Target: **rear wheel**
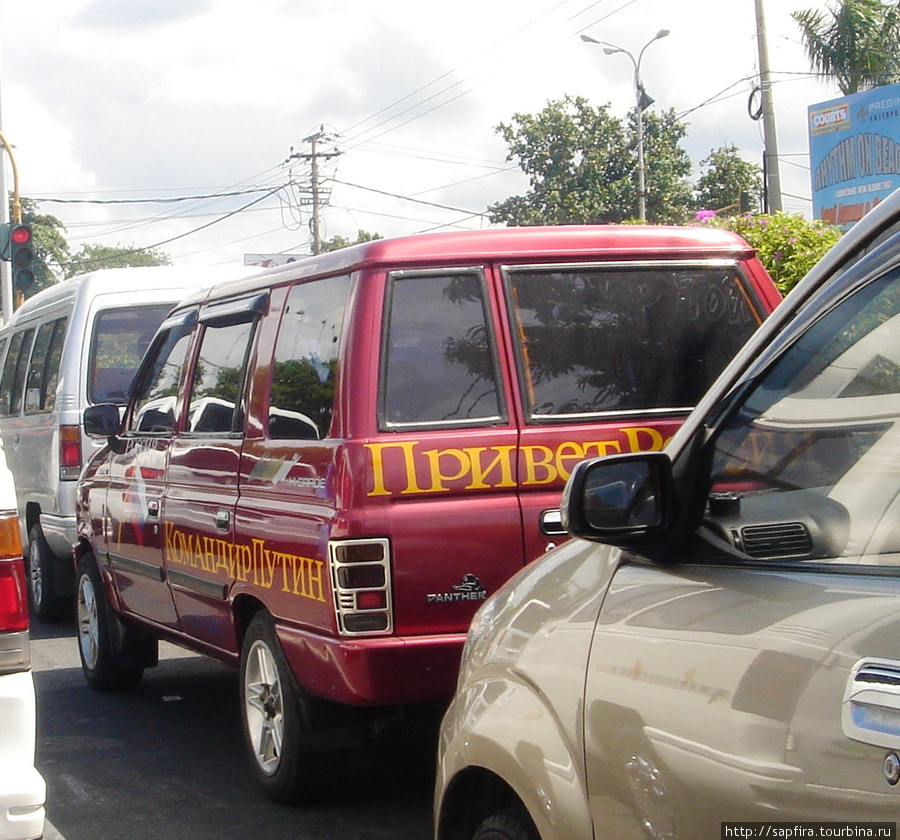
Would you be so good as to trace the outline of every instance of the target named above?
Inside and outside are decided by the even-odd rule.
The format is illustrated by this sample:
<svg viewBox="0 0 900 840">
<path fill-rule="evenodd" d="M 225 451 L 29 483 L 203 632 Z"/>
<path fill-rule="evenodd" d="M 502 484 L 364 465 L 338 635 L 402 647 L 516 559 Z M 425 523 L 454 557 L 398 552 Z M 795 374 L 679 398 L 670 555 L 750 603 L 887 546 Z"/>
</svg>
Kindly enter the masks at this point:
<svg viewBox="0 0 900 840">
<path fill-rule="evenodd" d="M 129 690 L 138 686 L 143 674 L 143 667 L 124 667 L 117 661 L 110 634 L 109 622 L 115 619 L 95 561 L 91 555 L 87 555 L 79 562 L 77 585 L 77 612 L 79 651 L 85 679 L 91 688 L 102 691 Z"/>
<path fill-rule="evenodd" d="M 245 740 L 254 774 L 271 799 L 284 803 L 314 802 L 334 795 L 342 779 L 348 750 L 328 744 L 326 739 L 318 739 L 315 724 L 318 702 L 305 693 L 294 678 L 277 638 L 272 617 L 262 610 L 252 620 L 246 633 L 241 660 L 242 721 Z"/>
<path fill-rule="evenodd" d="M 59 595 L 55 570 L 56 560 L 45 538 L 39 525 L 35 524 L 30 528 L 27 554 L 29 577 L 29 598 L 32 614 L 43 621 L 52 621 L 63 617 L 67 606 Z"/>
</svg>

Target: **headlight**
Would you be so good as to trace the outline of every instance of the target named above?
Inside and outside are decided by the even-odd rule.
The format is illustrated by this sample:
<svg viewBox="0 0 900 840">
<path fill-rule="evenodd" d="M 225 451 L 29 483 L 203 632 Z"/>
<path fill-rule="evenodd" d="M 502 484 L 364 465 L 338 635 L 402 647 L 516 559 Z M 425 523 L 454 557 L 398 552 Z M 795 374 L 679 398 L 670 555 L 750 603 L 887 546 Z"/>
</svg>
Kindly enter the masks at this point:
<svg viewBox="0 0 900 840">
<path fill-rule="evenodd" d="M 471 621 L 462 653 L 461 659 L 460 676 L 467 670 L 467 664 L 474 650 L 492 627 L 498 610 L 498 599 L 496 594 L 486 600 L 477 611 Z"/>
</svg>

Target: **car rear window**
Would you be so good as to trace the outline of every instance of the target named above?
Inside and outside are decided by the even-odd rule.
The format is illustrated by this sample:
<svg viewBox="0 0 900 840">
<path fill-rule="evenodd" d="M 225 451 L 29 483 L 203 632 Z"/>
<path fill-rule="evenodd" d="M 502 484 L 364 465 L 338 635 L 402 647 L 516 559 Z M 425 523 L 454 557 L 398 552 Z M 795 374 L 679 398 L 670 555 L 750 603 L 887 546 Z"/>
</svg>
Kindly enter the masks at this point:
<svg viewBox="0 0 900 840">
<path fill-rule="evenodd" d="M 102 403 L 125 404 L 131 381 L 144 353 L 157 329 L 174 305 L 173 303 L 112 308 L 101 311 L 95 319 L 91 348 L 91 358 L 87 386 L 88 401 L 95 404 Z"/>
<path fill-rule="evenodd" d="M 529 422 L 542 422 L 611 413 L 692 408 L 762 320 L 736 265 L 716 263 L 686 265 L 584 266 L 509 268 L 505 271 L 520 381 Z"/>
</svg>

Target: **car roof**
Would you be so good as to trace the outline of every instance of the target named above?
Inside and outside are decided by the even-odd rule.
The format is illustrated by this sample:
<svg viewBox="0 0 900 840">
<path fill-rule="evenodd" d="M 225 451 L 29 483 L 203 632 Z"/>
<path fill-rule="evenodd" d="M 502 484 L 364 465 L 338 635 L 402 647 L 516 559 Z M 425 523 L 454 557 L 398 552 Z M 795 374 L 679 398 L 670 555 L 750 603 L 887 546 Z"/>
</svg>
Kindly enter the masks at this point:
<svg viewBox="0 0 900 840">
<path fill-rule="evenodd" d="M 395 269 L 435 266 L 470 265 L 475 262 L 551 262 L 571 258 L 588 259 L 683 258 L 714 257 L 737 259 L 751 257 L 755 252 L 739 235 L 717 228 L 634 225 L 595 225 L 587 226 L 520 227 L 424 234 L 371 241 L 316 256 L 304 257 L 288 264 L 269 269 L 249 280 L 222 283 L 185 301 L 194 304 L 208 298 L 221 298 L 311 276 L 347 273 L 367 268 L 388 267 Z"/>
</svg>

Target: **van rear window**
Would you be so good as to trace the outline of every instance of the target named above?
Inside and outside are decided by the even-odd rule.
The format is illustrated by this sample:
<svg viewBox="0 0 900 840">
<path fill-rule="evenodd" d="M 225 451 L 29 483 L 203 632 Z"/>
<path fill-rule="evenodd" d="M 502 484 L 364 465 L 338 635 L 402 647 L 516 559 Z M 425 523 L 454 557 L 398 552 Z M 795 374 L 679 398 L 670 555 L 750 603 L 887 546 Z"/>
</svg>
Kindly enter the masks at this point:
<svg viewBox="0 0 900 840">
<path fill-rule="evenodd" d="M 174 304 L 159 304 L 105 309 L 96 316 L 93 332 L 87 390 L 88 401 L 95 404 L 102 403 L 123 404 L 127 402 L 129 386 L 143 355 L 156 331 Z"/>
<path fill-rule="evenodd" d="M 538 422 L 609 413 L 692 408 L 761 321 L 736 266 L 709 263 L 702 265 L 612 267 L 592 266 L 510 269 L 505 272 L 517 354 L 518 372 L 530 422 Z"/>
</svg>

